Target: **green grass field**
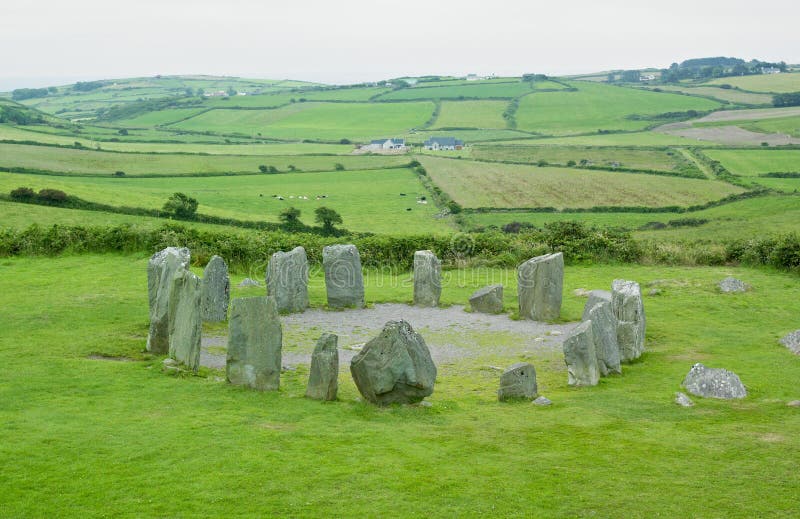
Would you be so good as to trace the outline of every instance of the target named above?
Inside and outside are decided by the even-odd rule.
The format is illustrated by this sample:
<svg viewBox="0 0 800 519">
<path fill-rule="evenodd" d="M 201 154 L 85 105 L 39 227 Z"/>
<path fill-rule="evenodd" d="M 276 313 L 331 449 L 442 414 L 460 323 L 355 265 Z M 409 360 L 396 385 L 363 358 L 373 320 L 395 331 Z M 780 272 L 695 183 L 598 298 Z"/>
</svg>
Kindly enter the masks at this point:
<svg viewBox="0 0 800 519">
<path fill-rule="evenodd" d="M 800 73 L 783 73 L 772 75 L 759 75 L 736 77 L 729 77 L 716 79 L 707 83 L 713 85 L 728 84 L 746 91 L 783 93 L 800 91 Z"/>
<path fill-rule="evenodd" d="M 467 208 L 486 207 L 510 208 L 528 207 L 585 208 L 596 206 L 645 206 L 658 207 L 671 205 L 684 206 L 718 199 L 742 190 L 736 187 L 716 181 L 616 172 L 596 171 L 567 168 L 541 167 L 455 160 L 425 156 L 421 160 L 432 180 L 458 203 Z"/>
<path fill-rule="evenodd" d="M 148 127 L 165 125 L 194 116 L 207 109 L 199 107 L 197 108 L 180 108 L 163 110 L 145 113 L 136 117 L 113 121 L 115 125 L 127 127 Z"/>
<path fill-rule="evenodd" d="M 173 125 L 170 128 L 198 131 L 209 131 L 221 133 L 238 133 L 293 140 L 310 139 L 337 140 L 344 138 L 355 140 L 368 140 L 387 135 L 405 134 L 410 128 L 421 127 L 432 114 L 434 106 L 432 102 L 402 103 L 310 103 L 299 103 L 273 110 L 213 110 Z"/>
<path fill-rule="evenodd" d="M 800 172 L 800 150 L 706 150 L 705 154 L 712 159 L 720 161 L 730 172 L 742 176 L 757 176 L 761 174 L 773 172 Z"/>
<path fill-rule="evenodd" d="M 111 176 L 117 171 L 122 171 L 128 176 L 151 175 L 169 175 L 259 173 L 259 165 L 273 166 L 284 172 L 292 165 L 301 170 L 320 171 L 332 171 L 337 163 L 348 169 L 371 169 L 404 165 L 411 160 L 405 156 L 312 156 L 280 155 L 262 156 L 155 154 L 117 153 L 78 149 L 10 144 L 0 144 L 0 168 L 20 167 L 72 174 Z"/>
<path fill-rule="evenodd" d="M 147 327 L 146 258 L 142 256 L 83 256 L 52 258 L 12 258 L 0 262 L 0 306 L 4 323 L 0 355 L 5 371 L 0 387 L 0 456 L 9 461 L 0 475 L 0 508 L 7 517 L 49 516 L 56 510 L 61 517 L 208 516 L 228 515 L 333 516 L 430 516 L 598 516 L 698 516 L 753 517 L 794 515 L 796 502 L 796 452 L 800 445 L 800 413 L 784 404 L 798 397 L 799 362 L 776 339 L 796 327 L 800 304 L 784 294 L 800 289 L 797 276 L 745 269 L 616 266 L 566 267 L 563 316 L 568 321 L 578 319 L 585 300 L 571 295 L 575 288 L 606 287 L 617 276 L 646 283 L 661 279 L 662 296 L 646 297 L 648 351 L 642 360 L 594 388 L 570 389 L 559 352 L 534 352 L 523 358 L 494 353 L 497 337 L 484 337 L 485 355 L 440 365 L 431 408 L 413 406 L 377 409 L 360 402 L 346 366 L 342 367 L 338 402 L 322 404 L 302 398 L 309 369 L 304 365 L 282 374 L 280 392 L 258 393 L 226 385 L 221 372 L 203 370 L 197 378 L 163 375 L 158 358 L 150 360 L 142 355 Z M 736 402 L 701 399 L 689 410 L 671 403 L 692 363 L 698 362 L 735 371 L 749 389 L 749 397 Z M 486 366 L 506 366 L 522 360 L 536 364 L 540 391 L 555 402 L 550 408 L 495 401 L 499 373 Z M 411 291 L 368 276 L 368 301 L 407 301 Z M 486 277 L 465 272 L 466 284 L 444 289 L 443 301 L 460 304 Z M 729 274 L 753 284 L 756 290 L 740 296 L 722 296 L 713 284 Z M 310 334 L 284 333 L 284 348 L 290 351 L 313 340 Z M 131 357 L 133 362 L 115 362 L 88 358 L 95 353 Z M 360 490 L 343 499 L 343 482 Z M 447 342 L 447 334 L 427 335 L 428 341 Z M 312 302 L 322 298 L 317 283 L 312 283 Z M 513 281 L 514 272 L 494 272 Z"/>
<path fill-rule="evenodd" d="M 564 135 L 614 130 L 636 130 L 645 128 L 657 122 L 649 120 L 632 120 L 627 117 L 633 115 L 647 116 L 670 112 L 693 110 L 712 110 L 720 107 L 719 103 L 705 99 L 666 93 L 659 93 L 587 82 L 569 82 L 579 90 L 576 92 L 542 92 L 527 96 L 521 99 L 516 116 L 518 128 L 550 135 Z"/>
<path fill-rule="evenodd" d="M 441 106 L 441 110 L 434 128 L 487 128 L 502 129 L 506 127 L 506 120 L 501 116 L 508 105 L 506 101 L 444 101 Z"/>
<path fill-rule="evenodd" d="M 441 86 L 433 87 L 421 86 L 396 90 L 380 96 L 377 100 L 404 100 L 437 99 L 484 98 L 505 98 L 509 99 L 523 95 L 532 91 L 531 83 L 516 81 L 508 82 L 478 82 L 470 84 L 451 86 Z"/>
<path fill-rule="evenodd" d="M 689 146 L 712 147 L 718 145 L 711 142 L 699 141 L 674 135 L 664 134 L 652 131 L 640 131 L 638 132 L 630 132 L 559 137 L 551 137 L 517 141 L 511 140 L 503 144 L 546 145 L 585 146 L 620 146 L 624 147 L 637 146 L 651 147 L 656 146 Z"/>
<path fill-rule="evenodd" d="M 173 192 L 183 192 L 199 201 L 198 213 L 249 220 L 277 222 L 280 212 L 292 205 L 303 211 L 302 222 L 313 224 L 313 211 L 320 206 L 331 207 L 341 214 L 344 220 L 343 227 L 353 231 L 384 233 L 420 232 L 443 233 L 454 231 L 446 221 L 432 218 L 439 211 L 432 203 L 424 205 L 416 203 L 417 197 L 429 195 L 417 178 L 409 169 L 386 169 L 373 171 L 346 171 L 227 177 L 181 178 L 109 178 L 59 177 L 0 173 L 0 191 L 7 193 L 22 185 L 38 190 L 45 188 L 59 189 L 88 201 L 120 206 L 128 206 L 160 209 Z M 286 200 L 280 201 L 272 195 L 282 195 Z M 322 199 L 316 200 L 316 195 L 327 195 Z M 297 199 L 306 195 L 310 200 Z"/>
<path fill-rule="evenodd" d="M 660 85 L 657 87 L 651 87 L 650 90 L 657 88 L 663 91 L 672 92 L 680 92 L 692 95 L 708 97 L 712 97 L 718 100 L 736 104 L 749 105 L 771 105 L 772 101 L 772 96 L 768 94 L 761 94 L 741 91 L 734 89 L 727 89 L 710 86 L 698 86 L 694 87 L 690 86 Z"/>
</svg>

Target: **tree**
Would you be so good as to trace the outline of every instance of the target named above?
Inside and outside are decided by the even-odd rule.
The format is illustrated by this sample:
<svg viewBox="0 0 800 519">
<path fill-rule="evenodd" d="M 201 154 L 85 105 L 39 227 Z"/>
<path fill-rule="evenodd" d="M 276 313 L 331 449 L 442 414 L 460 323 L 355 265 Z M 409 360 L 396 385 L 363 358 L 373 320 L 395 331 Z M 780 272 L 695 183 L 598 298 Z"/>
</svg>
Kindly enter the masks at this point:
<svg viewBox="0 0 800 519">
<path fill-rule="evenodd" d="M 227 92 L 228 96 L 233 96 L 237 95 L 237 92 L 232 86 L 228 88 Z"/>
<path fill-rule="evenodd" d="M 127 129 L 121 129 L 116 132 L 120 135 L 125 136 L 127 136 L 129 133 Z"/>
<path fill-rule="evenodd" d="M 173 194 L 164 205 L 163 210 L 176 216 L 182 218 L 190 218 L 194 216 L 198 207 L 198 203 L 196 199 L 190 197 L 183 193 L 178 192 Z"/>
<path fill-rule="evenodd" d="M 321 224 L 323 227 L 324 234 L 333 234 L 335 231 L 334 225 L 343 223 L 341 215 L 334 210 L 323 206 L 316 209 L 315 212 L 315 222 Z"/>
<path fill-rule="evenodd" d="M 194 89 L 191 87 L 186 87 L 185 90 L 185 95 L 188 97 L 193 97 L 194 95 Z"/>
<path fill-rule="evenodd" d="M 345 170 L 345 166 L 344 165 L 340 163 L 336 163 L 334 167 L 335 170 L 338 171 L 343 171 Z"/>
<path fill-rule="evenodd" d="M 267 173 L 269 168 L 265 165 L 259 165 L 258 168 L 261 173 Z"/>
<path fill-rule="evenodd" d="M 301 224 L 299 218 L 301 214 L 300 210 L 293 207 L 289 207 L 281 212 L 279 216 L 280 221 L 288 228 L 298 228 Z"/>
</svg>

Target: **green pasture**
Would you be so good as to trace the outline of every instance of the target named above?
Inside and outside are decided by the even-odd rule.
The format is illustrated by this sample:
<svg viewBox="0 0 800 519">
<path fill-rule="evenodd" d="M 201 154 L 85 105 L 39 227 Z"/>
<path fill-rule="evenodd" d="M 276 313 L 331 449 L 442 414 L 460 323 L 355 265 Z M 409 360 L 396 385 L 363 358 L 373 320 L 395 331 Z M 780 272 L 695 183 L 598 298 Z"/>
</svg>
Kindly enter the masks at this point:
<svg viewBox="0 0 800 519">
<path fill-rule="evenodd" d="M 73 174 L 112 176 L 118 171 L 124 172 L 126 176 L 153 175 L 168 175 L 260 173 L 259 165 L 272 166 L 283 172 L 289 171 L 291 165 L 300 170 L 332 171 L 338 163 L 348 169 L 371 169 L 404 165 L 410 160 L 407 156 L 399 155 L 390 156 L 376 155 L 347 156 L 309 155 L 272 155 L 268 156 L 248 155 L 205 155 L 150 153 L 122 153 L 32 145 L 0 144 L 0 168 L 13 168 L 17 167 Z"/>
<path fill-rule="evenodd" d="M 457 202 L 467 208 L 484 207 L 510 208 L 524 207 L 587 208 L 597 206 L 644 206 L 657 207 L 673 205 L 685 206 L 718 199 L 743 190 L 737 187 L 717 181 L 631 173 L 585 170 L 571 168 L 541 167 L 437 158 L 426 155 L 420 158 L 431 179 Z"/>
<path fill-rule="evenodd" d="M 781 74 L 758 75 L 720 78 L 713 80 L 708 83 L 712 85 L 727 84 L 743 90 L 757 92 L 780 93 L 796 92 L 800 91 L 800 73 L 779 73 Z"/>
<path fill-rule="evenodd" d="M 435 123 L 435 128 L 497 128 L 501 129 L 506 127 L 506 120 L 501 116 L 509 104 L 504 101 L 495 101 L 443 101 L 439 115 Z"/>
<path fill-rule="evenodd" d="M 776 340 L 796 327 L 800 303 L 785 294 L 800 290 L 796 275 L 740 268 L 673 268 L 614 265 L 566 267 L 562 319 L 579 320 L 585 299 L 572 295 L 576 288 L 606 288 L 617 277 L 660 287 L 660 296 L 645 296 L 648 351 L 641 360 L 594 388 L 569 388 L 561 352 L 535 348 L 523 356 L 498 354 L 495 347 L 510 339 L 501 334 L 473 334 L 484 354 L 440 364 L 430 407 L 406 406 L 378 409 L 359 401 L 346 364 L 341 365 L 338 402 L 324 403 L 303 399 L 309 366 L 302 364 L 282 374 L 280 392 L 260 393 L 226 385 L 223 372 L 203 369 L 198 376 L 170 376 L 161 371 L 161 359 L 143 354 L 147 325 L 146 256 L 86 255 L 51 258 L 5 258 L 0 263 L 1 360 L 5 371 L 0 387 L 0 453 L 2 459 L 0 509 L 6 517 L 98 517 L 319 516 L 320 509 L 330 516 L 438 516 L 618 516 L 789 517 L 796 511 L 796 453 L 800 445 L 800 412 L 785 403 L 799 398 L 800 361 Z M 749 391 L 741 402 L 694 398 L 697 406 L 683 409 L 671 402 L 694 362 L 736 371 Z M 535 364 L 540 391 L 554 402 L 549 408 L 495 401 L 499 372 L 491 366 L 505 367 L 521 361 Z M 443 290 L 444 303 L 463 303 L 472 291 L 490 280 L 506 279 L 510 303 L 515 292 L 514 271 L 464 270 Z M 368 275 L 367 301 L 410 301 L 409 274 Z M 284 330 L 284 351 L 308 350 L 320 331 Z M 719 295 L 714 283 L 731 274 L 755 286 L 743 295 Z M 412 323 L 431 344 L 448 344 L 459 333 L 427 333 L 423 325 Z M 317 272 L 311 282 L 311 301 L 323 300 Z M 239 283 L 246 273 L 233 273 L 232 285 Z M 344 496 L 343 485 L 359 489 Z M 225 333 L 221 326 L 208 333 Z"/>
<path fill-rule="evenodd" d="M 523 95 L 532 91 L 531 84 L 527 82 L 516 81 L 508 82 L 490 81 L 492 82 L 476 82 L 469 84 L 450 86 L 427 86 L 399 89 L 380 96 L 377 101 L 402 100 L 437 99 L 484 98 L 513 98 Z"/>
<path fill-rule="evenodd" d="M 165 125 L 191 117 L 200 113 L 206 110 L 206 108 L 198 107 L 192 108 L 179 108 L 148 112 L 132 118 L 112 121 L 114 125 L 126 127 L 148 127 Z"/>
<path fill-rule="evenodd" d="M 699 86 L 695 87 L 679 85 L 660 85 L 657 87 L 651 87 L 650 90 L 658 89 L 669 92 L 678 92 L 697 96 L 712 97 L 718 100 L 736 104 L 747 105 L 770 105 L 772 102 L 772 96 L 767 94 L 762 94 L 747 92 L 735 89 L 727 89 L 710 86 Z"/>
<path fill-rule="evenodd" d="M 248 220 L 277 222 L 279 213 L 292 205 L 302 211 L 301 221 L 313 225 L 314 209 L 323 206 L 333 208 L 341 214 L 344 220 L 343 227 L 355 231 L 395 234 L 418 232 L 444 233 L 454 230 L 446 221 L 432 217 L 439 211 L 433 203 L 417 204 L 417 197 L 430 196 L 417 178 L 409 169 L 384 169 L 369 171 L 342 171 L 318 173 L 188 178 L 111 178 L 61 177 L 0 173 L 0 192 L 8 193 L 17 187 L 26 186 L 38 191 L 43 188 L 58 189 L 92 202 L 114 205 L 161 209 L 168 198 L 175 192 L 181 192 L 198 199 L 198 213 Z M 279 200 L 272 195 L 284 196 L 284 200 Z M 308 200 L 300 199 L 304 195 Z"/>
<path fill-rule="evenodd" d="M 742 176 L 757 176 L 761 174 L 775 172 L 800 172 L 800 150 L 730 150 L 716 149 L 703 151 L 707 156 L 722 163 L 731 173 Z"/>
<path fill-rule="evenodd" d="M 579 91 L 555 92 L 542 92 L 523 97 L 520 101 L 516 117 L 518 128 L 544 134 L 559 135 L 604 131 L 627 130 L 639 130 L 654 124 L 659 120 L 631 120 L 630 115 L 651 116 L 664 113 L 694 110 L 712 110 L 720 107 L 719 103 L 706 99 L 667 93 L 660 93 L 588 82 L 569 82 Z"/>
<path fill-rule="evenodd" d="M 704 147 L 714 146 L 718 144 L 696 140 L 674 135 L 660 133 L 653 131 L 639 131 L 637 132 L 623 132 L 607 134 L 595 134 L 575 136 L 538 138 L 533 140 L 510 140 L 503 144 L 548 145 L 583 146 L 641 146 L 645 147 L 658 146 L 697 146 Z"/>
</svg>

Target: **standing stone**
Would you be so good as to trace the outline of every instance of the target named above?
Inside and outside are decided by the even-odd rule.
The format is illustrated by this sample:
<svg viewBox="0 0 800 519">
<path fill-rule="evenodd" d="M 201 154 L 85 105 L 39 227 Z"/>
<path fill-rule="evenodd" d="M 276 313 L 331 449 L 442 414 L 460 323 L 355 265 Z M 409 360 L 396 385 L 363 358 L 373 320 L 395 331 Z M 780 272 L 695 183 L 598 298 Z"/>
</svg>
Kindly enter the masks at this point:
<svg viewBox="0 0 800 519">
<path fill-rule="evenodd" d="M 573 386 L 593 386 L 598 384 L 600 376 L 594 344 L 591 321 L 584 321 L 574 329 L 564 342 L 563 348 L 568 374 L 568 385 Z"/>
<path fill-rule="evenodd" d="M 346 245 L 331 245 L 323 248 L 323 258 L 328 306 L 332 308 L 363 308 L 365 303 L 363 280 L 359 252 L 354 245 L 348 244 Z"/>
<path fill-rule="evenodd" d="M 503 285 L 499 284 L 481 288 L 473 293 L 469 300 L 470 305 L 473 312 L 498 314 L 503 312 Z"/>
<path fill-rule="evenodd" d="M 201 312 L 202 284 L 201 279 L 188 270 L 180 269 L 173 278 L 173 286 L 170 298 L 170 312 L 171 318 L 169 338 L 169 356 L 196 372 L 199 368 L 202 333 L 202 319 Z"/>
<path fill-rule="evenodd" d="M 220 322 L 227 320 L 227 314 L 230 298 L 230 283 L 227 264 L 221 257 L 214 255 L 205 268 L 203 278 L 202 311 L 203 321 L 210 322 Z"/>
<path fill-rule="evenodd" d="M 242 385 L 261 391 L 278 390 L 280 381 L 282 344 L 282 329 L 275 299 L 271 296 L 233 299 L 230 316 L 226 368 L 227 379 L 231 384 Z"/>
<path fill-rule="evenodd" d="M 612 311 L 617 321 L 617 339 L 619 344 L 621 361 L 626 362 L 634 360 L 640 357 L 644 351 L 645 329 L 645 316 L 641 292 L 639 284 L 632 281 L 614 280 L 612 286 Z"/>
<path fill-rule="evenodd" d="M 190 251 L 185 248 L 168 247 L 154 254 L 148 262 L 148 291 L 150 324 L 146 349 L 150 352 L 157 354 L 167 354 L 169 350 L 170 316 L 170 296 L 173 286 L 173 277 L 178 270 L 188 268 L 190 260 Z"/>
<path fill-rule="evenodd" d="M 425 307 L 434 307 L 438 306 L 441 293 L 441 262 L 431 250 L 423 250 L 421 251 L 416 251 L 414 255 L 414 305 Z"/>
<path fill-rule="evenodd" d="M 606 302 L 611 303 L 612 299 L 611 291 L 599 290 L 593 290 L 588 293 L 588 299 L 586 304 L 585 304 L 581 320 L 586 320 L 590 319 L 589 315 L 589 311 L 597 304 L 602 302 Z"/>
<path fill-rule="evenodd" d="M 266 272 L 267 293 L 275 298 L 279 312 L 302 312 L 309 306 L 308 289 L 308 279 L 309 267 L 306 252 L 303 247 L 299 246 L 287 253 L 282 251 L 274 253 L 269 262 Z"/>
<path fill-rule="evenodd" d="M 518 288 L 519 314 L 521 318 L 539 321 L 551 321 L 559 318 L 562 300 L 563 279 L 564 269 L 563 256 L 560 252 L 530 259 L 518 267 Z"/>
<path fill-rule="evenodd" d="M 332 401 L 337 399 L 338 383 L 339 359 L 337 346 L 338 340 L 337 334 L 323 333 L 319 339 L 312 355 L 310 372 L 306 394 L 306 397 L 314 399 Z"/>
<path fill-rule="evenodd" d="M 690 370 L 682 384 L 686 389 L 690 393 L 697 396 L 725 399 L 743 398 L 747 396 L 747 391 L 738 376 L 734 373 L 721 368 L 709 368 L 700 363 L 696 363 Z"/>
<path fill-rule="evenodd" d="M 350 367 L 351 373 L 361 395 L 368 401 L 380 405 L 415 403 L 432 394 L 437 372 L 428 348 L 423 338 L 413 330 L 409 323 L 401 320 L 387 322 L 380 335 L 368 342 L 360 352 L 352 359 Z"/>
<path fill-rule="evenodd" d="M 531 364 L 527 363 L 516 363 L 509 368 L 501 375 L 500 382 L 500 386 L 498 390 L 498 401 L 504 401 L 518 399 L 525 399 L 532 400 L 538 396 L 538 392 L 535 367 Z"/>
<path fill-rule="evenodd" d="M 605 301 L 596 304 L 589 312 L 589 319 L 592 323 L 592 334 L 598 363 L 598 367 L 602 376 L 606 376 L 612 373 L 617 374 L 621 374 L 620 358 L 620 352 L 617 337 L 617 322 L 611 310 L 611 303 Z"/>
</svg>

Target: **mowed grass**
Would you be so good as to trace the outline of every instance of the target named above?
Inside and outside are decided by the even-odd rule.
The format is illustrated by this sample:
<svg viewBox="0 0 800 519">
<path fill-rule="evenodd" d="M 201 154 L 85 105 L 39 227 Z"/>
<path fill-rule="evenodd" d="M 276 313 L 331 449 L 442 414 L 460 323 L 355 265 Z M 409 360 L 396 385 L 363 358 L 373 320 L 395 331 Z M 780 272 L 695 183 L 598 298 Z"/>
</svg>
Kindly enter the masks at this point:
<svg viewBox="0 0 800 519">
<path fill-rule="evenodd" d="M 710 86 L 701 86 L 697 87 L 666 85 L 661 85 L 649 89 L 652 90 L 657 88 L 663 91 L 672 92 L 679 92 L 691 95 L 710 97 L 720 100 L 736 104 L 751 105 L 767 105 L 772 103 L 772 96 L 768 94 L 761 94 L 741 91 L 734 89 L 727 89 Z"/>
<path fill-rule="evenodd" d="M 127 176 L 150 175 L 188 175 L 197 174 L 260 173 L 259 165 L 273 166 L 286 172 L 291 164 L 302 170 L 332 171 L 337 163 L 349 169 L 371 169 L 404 165 L 410 161 L 406 156 L 315 156 L 273 155 L 269 156 L 158 154 L 119 153 L 80 149 L 10 144 L 0 144 L 0 168 L 19 167 L 75 174 L 110 176 L 117 171 L 123 171 Z"/>
<path fill-rule="evenodd" d="M 385 169 L 370 171 L 347 171 L 223 177 L 115 178 L 62 177 L 0 173 L 0 191 L 7 192 L 20 186 L 27 186 L 37 190 L 45 188 L 59 189 L 89 201 L 119 206 L 128 206 L 161 209 L 168 198 L 175 192 L 183 192 L 199 201 L 198 213 L 256 221 L 278 221 L 279 213 L 292 205 L 304 212 L 300 220 L 313 225 L 314 209 L 323 206 L 335 209 L 344 219 L 343 227 L 353 231 L 398 234 L 422 231 L 436 233 L 452 231 L 445 221 L 432 218 L 439 211 L 432 203 L 425 205 L 416 203 L 417 197 L 429 195 L 415 175 L 408 169 Z M 272 195 L 282 195 L 286 200 L 280 201 Z M 326 198 L 316 199 L 317 195 L 326 195 Z M 306 195 L 310 200 L 297 199 Z"/>
<path fill-rule="evenodd" d="M 541 92 L 521 98 L 516 116 L 517 128 L 549 135 L 564 135 L 591 132 L 615 130 L 639 130 L 654 124 L 656 120 L 633 120 L 627 117 L 633 115 L 653 115 L 670 112 L 693 110 L 712 110 L 720 107 L 719 103 L 706 99 L 667 93 L 659 93 L 630 88 L 619 87 L 587 82 L 570 82 L 569 84 L 577 88 L 578 92 Z"/>
<path fill-rule="evenodd" d="M 674 135 L 660 133 L 652 131 L 640 131 L 636 132 L 630 132 L 606 134 L 583 135 L 568 137 L 549 137 L 515 141 L 511 140 L 503 144 L 545 145 L 586 146 L 642 146 L 646 147 L 657 146 L 690 146 L 709 147 L 718 145 L 711 142 L 705 142 Z"/>
<path fill-rule="evenodd" d="M 323 403 L 302 399 L 309 371 L 304 363 L 282 374 L 280 392 L 260 393 L 227 385 L 222 372 L 202 370 L 199 376 L 168 376 L 161 371 L 161 359 L 142 355 L 147 331 L 146 256 L 85 255 L 54 258 L 13 258 L 0 260 L 0 313 L 2 320 L 0 358 L 6 372 L 0 383 L 0 453 L 2 459 L 0 508 L 7 517 L 187 517 L 272 515 L 302 517 L 340 517 L 405 516 L 517 516 L 558 517 L 663 516 L 789 517 L 796 511 L 796 453 L 800 445 L 800 412 L 785 403 L 799 397 L 800 362 L 776 340 L 796 327 L 800 303 L 785 294 L 800 291 L 800 281 L 793 275 L 738 268 L 658 268 L 621 265 L 565 268 L 563 319 L 578 320 L 585 300 L 571 294 L 577 288 L 607 288 L 613 279 L 661 280 L 662 295 L 645 298 L 648 351 L 642 360 L 593 388 L 570 389 L 561 354 L 535 351 L 524 357 L 498 355 L 492 350 L 503 335 L 485 338 L 485 356 L 440 365 L 431 407 L 407 406 L 379 409 L 355 400 L 358 394 L 344 364 L 339 376 L 339 402 Z M 695 398 L 696 406 L 687 410 L 671 403 L 693 362 L 734 370 L 748 388 L 749 396 L 740 402 Z M 507 366 L 522 361 L 536 364 L 540 392 L 555 402 L 550 408 L 495 401 L 499 373 L 486 366 Z M 411 288 L 368 276 L 368 301 L 410 300 Z M 466 282 L 444 288 L 443 301 L 459 304 L 486 280 L 487 272 L 461 271 Z M 730 274 L 755 286 L 752 292 L 733 296 L 719 295 L 713 284 Z M 286 331 L 282 342 L 288 351 L 315 338 Z M 132 363 L 90 359 L 96 353 L 131 357 Z M 511 282 L 506 292 L 513 293 L 514 271 L 492 271 Z M 359 490 L 342 499 L 343 482 Z M 322 299 L 321 286 L 313 285 L 312 300 Z M 426 336 L 429 342 L 447 343 L 447 336 Z M 244 275 L 233 274 L 234 286 Z"/>
<path fill-rule="evenodd" d="M 715 181 L 617 172 L 596 171 L 567 168 L 541 167 L 457 160 L 424 156 L 421 160 L 432 180 L 456 201 L 466 208 L 487 207 L 507 208 L 524 207 L 586 208 L 597 206 L 643 206 L 656 207 L 673 205 L 684 206 L 718 199 L 731 194 L 741 192 L 741 188 Z"/>
<path fill-rule="evenodd" d="M 311 139 L 338 140 L 344 138 L 355 140 L 367 140 L 387 135 L 403 134 L 412 128 L 421 126 L 431 117 L 434 107 L 433 102 L 403 103 L 335 103 L 310 102 L 299 103 L 273 110 L 213 110 L 171 126 L 175 128 L 198 131 L 209 131 L 221 133 L 239 133 L 292 140 Z"/>
<path fill-rule="evenodd" d="M 766 92 L 783 93 L 800 91 L 800 73 L 782 73 L 778 74 L 719 78 L 709 82 L 710 85 L 728 84 L 743 90 L 758 92 Z"/>
<path fill-rule="evenodd" d="M 503 101 L 444 101 L 441 106 L 441 110 L 434 128 L 506 128 L 506 122 L 502 115 L 509 103 Z"/>
<path fill-rule="evenodd" d="M 480 98 L 514 98 L 532 91 L 531 84 L 527 82 L 513 81 L 511 82 L 477 82 L 473 84 L 468 84 L 453 86 L 442 86 L 434 87 L 420 86 L 395 90 L 381 96 L 376 100 L 402 100 Z"/>
<path fill-rule="evenodd" d="M 112 121 L 116 125 L 130 127 L 148 127 L 164 125 L 188 118 L 203 112 L 207 108 L 198 107 L 193 108 L 177 108 L 154 111 L 145 113 L 132 118 Z"/>
<path fill-rule="evenodd" d="M 784 118 L 768 119 L 754 122 L 753 124 L 739 125 L 747 129 L 764 133 L 780 133 L 792 136 L 793 137 L 800 137 L 800 117 L 788 117 Z"/>
<path fill-rule="evenodd" d="M 722 163 L 731 173 L 742 176 L 757 176 L 761 174 L 775 172 L 800 172 L 800 150 L 724 150 L 718 149 L 703 151 L 707 156 Z"/>
<path fill-rule="evenodd" d="M 683 162 L 680 152 L 668 149 L 652 150 L 646 150 L 631 148 L 570 147 L 550 146 L 493 145 L 481 144 L 471 147 L 471 158 L 495 161 L 508 161 L 535 164 L 542 160 L 552 164 L 566 165 L 569 161 L 574 161 L 577 165 L 586 160 L 588 165 L 611 167 L 615 165 L 622 168 L 667 171 L 676 171 Z"/>
</svg>

